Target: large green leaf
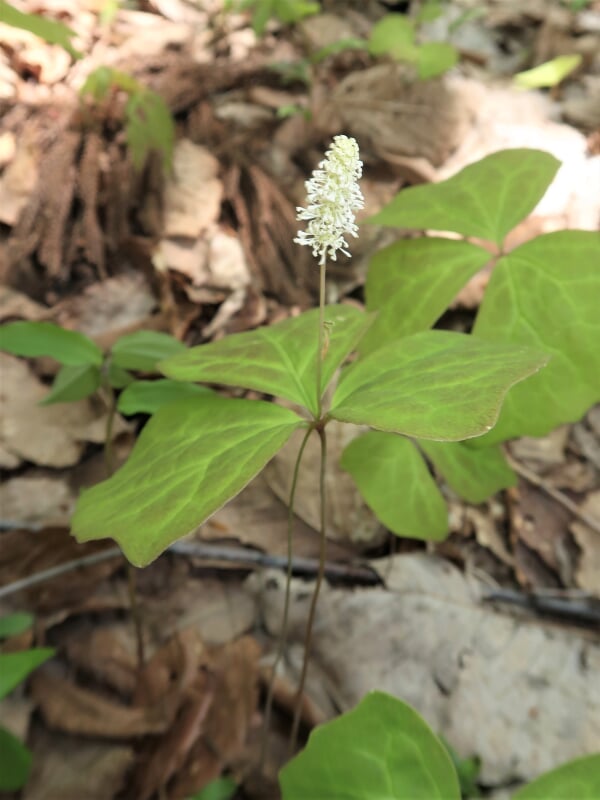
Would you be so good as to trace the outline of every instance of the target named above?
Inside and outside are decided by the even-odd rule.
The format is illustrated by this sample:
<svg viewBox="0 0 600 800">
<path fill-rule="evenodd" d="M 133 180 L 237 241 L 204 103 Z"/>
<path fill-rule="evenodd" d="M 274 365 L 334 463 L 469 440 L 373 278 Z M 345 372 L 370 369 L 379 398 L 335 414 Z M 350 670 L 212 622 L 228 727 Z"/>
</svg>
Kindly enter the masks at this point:
<svg viewBox="0 0 600 800">
<path fill-rule="evenodd" d="M 534 209 L 553 179 L 560 164 L 556 158 L 545 152 L 529 149 L 512 149 L 496 152 L 465 168 L 456 175 L 440 183 L 411 187 L 403 190 L 381 211 L 369 220 L 373 223 L 396 227 L 450 231 L 489 240 L 501 245 L 505 236 Z"/>
<path fill-rule="evenodd" d="M 282 397 L 306 407 L 313 413 L 317 412 L 316 371 L 318 320 L 318 310 L 314 309 L 280 323 L 252 331 L 229 336 L 219 341 L 193 348 L 185 353 L 160 364 L 161 371 L 169 377 L 180 380 L 212 382 L 238 386 Z M 326 387 L 338 367 L 355 347 L 373 319 L 373 315 L 365 314 L 352 306 L 336 305 L 326 307 L 325 316 L 328 341 L 322 371 L 322 390 Z"/>
<path fill-rule="evenodd" d="M 470 503 L 481 503 L 500 490 L 517 485 L 517 477 L 506 461 L 501 449 L 496 446 L 474 448 L 459 442 L 438 442 L 422 440 L 420 446 L 442 475 L 451 488 Z"/>
<path fill-rule="evenodd" d="M 543 775 L 518 791 L 511 800 L 598 800 L 600 796 L 600 754 L 594 754 L 573 760 Z"/>
<path fill-rule="evenodd" d="M 4 728 L 0 727 L 0 792 L 15 792 L 24 786 L 28 779 L 31 767 L 32 756 L 30 752 L 20 741 Z"/>
<path fill-rule="evenodd" d="M 182 400 L 160 408 L 144 429 L 127 462 L 110 479 L 82 493 L 72 520 L 72 532 L 80 542 L 111 537 L 117 541 L 128 559 L 137 566 L 146 566 L 176 540 L 187 534 L 234 496 L 256 475 L 296 429 L 308 424 L 291 411 L 270 403 L 259 401 L 225 399 L 213 394 L 207 394 Z"/>
<path fill-rule="evenodd" d="M 101 371 L 96 365 L 84 365 L 74 366 L 64 365 L 57 374 L 50 392 L 41 402 L 41 405 L 48 405 L 58 403 L 73 402 L 92 395 L 99 388 L 101 381 Z"/>
<path fill-rule="evenodd" d="M 164 333 L 155 331 L 139 331 L 122 336 L 112 348 L 112 361 L 120 368 L 148 372 L 155 371 L 158 362 L 169 357 L 186 351 L 185 345 L 174 337 Z"/>
<path fill-rule="evenodd" d="M 448 516 L 445 502 L 420 453 L 411 441 L 396 434 L 372 431 L 351 441 L 342 454 L 340 465 L 351 474 L 367 504 L 386 527 L 396 535 L 427 540 L 442 540 L 448 532 Z"/>
<path fill-rule="evenodd" d="M 0 653 L 0 699 L 4 698 L 30 674 L 34 670 L 54 655 L 54 650 L 49 648 L 34 648 L 28 650 L 10 653 Z"/>
<path fill-rule="evenodd" d="M 436 330 L 416 334 L 384 346 L 348 367 L 343 373 L 333 399 L 330 415 L 338 420 L 371 426 L 378 429 L 416 437 L 444 441 L 456 441 L 480 435 L 491 429 L 496 422 L 502 401 L 509 387 L 533 373 L 546 363 L 547 355 L 527 347 L 489 343 L 468 335 Z"/>
<path fill-rule="evenodd" d="M 414 22 L 406 16 L 392 13 L 385 16 L 373 25 L 370 35 L 368 47 L 371 55 L 390 55 L 397 60 L 413 63 L 417 61 L 419 49 L 415 42 L 415 35 Z"/>
<path fill-rule="evenodd" d="M 578 420 L 592 405 L 600 400 L 600 235 L 594 232 L 562 231 L 541 236 L 523 245 L 501 260 L 494 271 L 475 324 L 474 333 L 478 339 L 539 347 L 553 355 L 548 367 L 530 380 L 509 392 L 496 428 L 485 439 L 485 443 L 500 441 L 522 435 L 543 436 L 561 424 Z"/>
<path fill-rule="evenodd" d="M 174 381 L 167 379 L 159 379 L 152 381 L 135 381 L 129 384 L 121 394 L 118 401 L 118 409 L 121 414 L 128 415 L 142 413 L 153 414 L 161 407 L 169 403 L 188 397 L 201 395 L 212 391 L 208 388 L 189 383 Z"/>
<path fill-rule="evenodd" d="M 459 60 L 459 53 L 453 45 L 445 42 L 432 42 L 423 43 L 418 50 L 418 74 L 420 79 L 427 80 L 442 74 L 452 68 Z"/>
<path fill-rule="evenodd" d="M 361 341 L 359 347 L 361 354 L 365 354 L 392 340 L 428 329 L 438 319 L 468 280 L 473 275 L 486 264 L 490 257 L 489 253 L 483 249 L 467 242 L 442 238 L 424 238 L 403 240 L 381 250 L 375 255 L 369 266 L 366 285 L 367 308 L 372 311 L 378 310 L 379 314 Z"/>
<path fill-rule="evenodd" d="M 71 366 L 92 365 L 100 366 L 104 357 L 99 347 L 85 335 L 75 331 L 67 330 L 50 322 L 33 322 L 20 321 L 3 325 L 0 329 L 0 349 L 19 356 L 30 357 L 49 356 L 63 364 Z"/>
<path fill-rule="evenodd" d="M 444 746 L 415 711 L 402 701 L 381 692 L 371 692 L 353 710 L 314 730 L 305 749 L 282 769 L 279 776 L 283 800 L 460 800 L 460 790 L 455 770 Z"/>
</svg>

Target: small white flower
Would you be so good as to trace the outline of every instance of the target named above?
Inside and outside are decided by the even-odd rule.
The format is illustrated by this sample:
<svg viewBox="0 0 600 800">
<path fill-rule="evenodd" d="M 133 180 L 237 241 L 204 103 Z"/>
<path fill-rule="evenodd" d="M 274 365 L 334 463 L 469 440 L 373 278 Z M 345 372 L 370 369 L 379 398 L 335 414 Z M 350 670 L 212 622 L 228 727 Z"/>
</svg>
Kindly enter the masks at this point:
<svg viewBox="0 0 600 800">
<path fill-rule="evenodd" d="M 311 246 L 315 257 L 319 256 L 323 264 L 327 255 L 335 261 L 338 250 L 349 256 L 348 245 L 343 234 L 358 235 L 354 212 L 363 207 L 364 201 L 358 183 L 362 173 L 362 162 L 359 158 L 359 149 L 356 139 L 342 135 L 338 135 L 310 179 L 306 182 L 307 196 L 307 208 L 297 207 L 297 220 L 308 220 L 307 231 L 298 231 L 298 235 L 293 241 L 299 244 Z"/>
</svg>

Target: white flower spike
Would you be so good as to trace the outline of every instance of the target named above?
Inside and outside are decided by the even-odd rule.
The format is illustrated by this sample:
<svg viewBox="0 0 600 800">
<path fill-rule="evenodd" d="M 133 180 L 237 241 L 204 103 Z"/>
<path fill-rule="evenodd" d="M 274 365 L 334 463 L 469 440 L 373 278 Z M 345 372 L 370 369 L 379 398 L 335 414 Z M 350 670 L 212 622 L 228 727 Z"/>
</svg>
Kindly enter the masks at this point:
<svg viewBox="0 0 600 800">
<path fill-rule="evenodd" d="M 357 238 L 358 232 L 354 212 L 363 207 L 364 201 L 358 182 L 362 174 L 362 162 L 359 157 L 359 148 L 355 139 L 344 135 L 334 136 L 332 145 L 306 185 L 307 193 L 307 208 L 297 207 L 297 220 L 308 220 L 307 231 L 298 231 L 298 235 L 293 241 L 299 244 L 311 246 L 315 257 L 320 257 L 320 263 L 324 264 L 327 254 L 334 261 L 338 250 L 349 257 L 348 244 L 344 238 L 345 233 Z"/>
</svg>

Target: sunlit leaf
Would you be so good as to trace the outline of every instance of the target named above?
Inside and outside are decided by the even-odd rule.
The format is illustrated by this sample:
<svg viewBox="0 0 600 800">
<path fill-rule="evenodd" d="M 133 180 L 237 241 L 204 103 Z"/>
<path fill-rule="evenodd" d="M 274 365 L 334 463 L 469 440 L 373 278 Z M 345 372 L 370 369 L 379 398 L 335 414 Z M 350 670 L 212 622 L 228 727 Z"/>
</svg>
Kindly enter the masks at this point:
<svg viewBox="0 0 600 800">
<path fill-rule="evenodd" d="M 291 411 L 273 404 L 259 401 L 225 399 L 210 392 L 161 407 L 146 425 L 127 462 L 109 479 L 84 492 L 79 499 L 72 521 L 72 532 L 80 542 L 111 537 L 117 541 L 128 559 L 137 566 L 146 566 L 171 544 L 194 529 L 240 491 L 264 466 L 296 429 L 308 424 Z"/>
<path fill-rule="evenodd" d="M 49 322 L 39 322 L 19 321 L 4 325 L 0 329 L 0 349 L 19 356 L 30 357 L 49 356 L 63 364 L 71 366 L 90 365 L 101 366 L 103 358 L 102 351 L 92 340 L 79 332 L 68 330 Z"/>
<path fill-rule="evenodd" d="M 552 181 L 561 162 L 548 153 L 530 149 L 507 149 L 492 154 L 466 167 L 456 175 L 439 183 L 416 186 L 404 189 L 381 211 L 368 221 L 376 224 L 406 228 L 452 231 L 468 236 L 483 238 L 501 245 L 505 236 L 534 209 Z"/>
<path fill-rule="evenodd" d="M 316 414 L 317 400 L 315 371 L 317 355 L 318 310 L 314 309 L 279 323 L 251 331 L 228 336 L 218 341 L 190 349 L 181 355 L 161 363 L 160 370 L 169 377 L 179 380 L 211 382 L 243 387 L 285 398 L 299 404 Z M 326 352 L 322 372 L 322 385 L 323 391 L 338 367 L 355 347 L 373 320 L 373 315 L 366 314 L 350 306 L 336 305 L 325 308 L 326 332 Z"/>
<path fill-rule="evenodd" d="M 342 454 L 340 465 L 351 474 L 367 504 L 386 527 L 396 535 L 427 540 L 439 540 L 444 538 L 448 530 L 448 515 L 445 502 L 421 455 L 413 443 L 400 435 L 373 431 L 352 440 Z"/>
<path fill-rule="evenodd" d="M 381 692 L 371 692 L 352 710 L 313 731 L 304 750 L 282 769 L 279 776 L 283 800 L 409 800 L 460 800 L 460 791 L 456 773 L 445 747 L 416 712 L 402 701 Z"/>
<path fill-rule="evenodd" d="M 526 71 L 518 73 L 514 76 L 514 80 L 517 85 L 521 87 L 530 89 L 556 86 L 582 64 L 582 57 L 579 53 L 573 55 L 562 55 Z"/>
<path fill-rule="evenodd" d="M 490 257 L 489 253 L 483 249 L 467 242 L 442 238 L 424 238 L 401 240 L 377 252 L 370 263 L 365 289 L 368 310 L 379 312 L 374 322 L 360 342 L 359 347 L 361 354 L 366 354 L 393 340 L 430 328 L 448 307 L 459 291 L 475 273 L 487 263 Z"/>
<path fill-rule="evenodd" d="M 537 375 L 509 392 L 496 427 L 485 439 L 485 443 L 501 441 L 522 435 L 543 436 L 561 424 L 579 420 L 591 406 L 600 400 L 600 237 L 597 232 L 561 231 L 536 237 L 500 260 L 493 273 L 477 317 L 473 333 L 480 339 L 535 347 L 550 353 L 552 357 L 547 367 Z"/>
<path fill-rule="evenodd" d="M 437 330 L 420 333 L 394 342 L 379 349 L 344 370 L 333 398 L 330 415 L 338 420 L 371 426 L 381 430 L 405 434 L 413 437 L 447 441 L 455 441 L 481 435 L 495 424 L 504 397 L 509 387 L 537 371 L 547 360 L 547 356 L 538 350 L 526 347 L 489 343 L 468 335 Z"/>
<path fill-rule="evenodd" d="M 598 800 L 600 796 L 600 754 L 593 754 L 573 760 L 551 771 L 546 773 L 518 791 L 513 796 L 512 800 Z"/>
<path fill-rule="evenodd" d="M 74 366 L 64 365 L 57 374 L 49 394 L 41 401 L 40 405 L 48 405 L 58 403 L 65 403 L 77 401 L 92 395 L 99 387 L 101 383 L 101 373 L 99 367 L 92 365 L 84 365 Z"/>
</svg>

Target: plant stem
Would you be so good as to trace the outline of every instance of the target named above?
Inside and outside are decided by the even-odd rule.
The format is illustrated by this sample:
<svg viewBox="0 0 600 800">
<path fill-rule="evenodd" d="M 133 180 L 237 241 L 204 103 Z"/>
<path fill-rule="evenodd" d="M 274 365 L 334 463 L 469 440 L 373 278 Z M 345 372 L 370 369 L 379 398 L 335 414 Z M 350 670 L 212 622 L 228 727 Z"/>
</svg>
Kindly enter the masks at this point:
<svg viewBox="0 0 600 800">
<path fill-rule="evenodd" d="M 287 550 L 286 587 L 281 629 L 276 655 L 268 687 L 259 768 L 262 772 L 267 752 L 269 731 L 271 718 L 273 699 L 277 670 L 283 656 L 287 639 L 293 563 L 292 535 L 293 531 L 295 497 L 301 461 L 308 439 L 314 428 L 309 427 L 302 440 L 296 459 L 293 472 L 288 505 L 287 532 Z"/>
<path fill-rule="evenodd" d="M 326 432 L 323 426 L 317 429 L 320 438 L 321 450 L 319 488 L 320 500 L 320 537 L 319 568 L 315 587 L 311 602 L 305 635 L 303 664 L 297 694 L 294 717 L 290 739 L 290 756 L 295 749 L 298 733 L 302 707 L 302 702 L 308 667 L 312 638 L 312 633 L 318 599 L 324 575 L 326 555 L 326 488 L 325 483 L 327 452 Z"/>
<path fill-rule="evenodd" d="M 322 412 L 322 364 L 324 357 L 324 314 L 326 286 L 326 257 L 323 253 L 320 264 L 320 280 L 319 303 L 318 342 L 316 372 L 317 405 L 318 411 L 317 418 L 320 420 Z"/>
</svg>

